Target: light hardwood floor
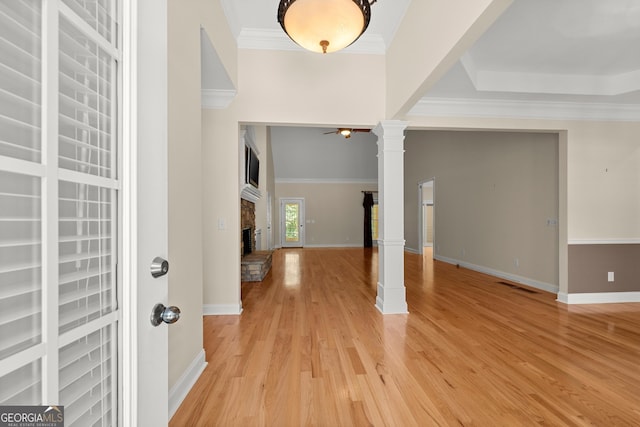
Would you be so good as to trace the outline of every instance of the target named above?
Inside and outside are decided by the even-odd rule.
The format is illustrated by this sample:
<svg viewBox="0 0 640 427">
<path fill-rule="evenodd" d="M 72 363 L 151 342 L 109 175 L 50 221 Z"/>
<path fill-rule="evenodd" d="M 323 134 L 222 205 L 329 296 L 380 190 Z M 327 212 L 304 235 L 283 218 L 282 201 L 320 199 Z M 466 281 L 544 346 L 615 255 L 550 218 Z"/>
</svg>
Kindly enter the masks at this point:
<svg viewBox="0 0 640 427">
<path fill-rule="evenodd" d="M 272 270 L 262 283 L 242 283 L 243 313 L 239 316 L 205 316 L 204 321 L 204 343 L 208 366 L 172 420 L 170 426 L 502 426 L 552 425 L 640 426 L 640 304 L 568 306 L 555 301 L 555 294 L 502 284 L 502 280 L 408 253 L 404 256 L 409 315 L 382 315 L 376 308 L 377 252 L 363 249 L 306 249 L 281 249 L 274 253 Z"/>
</svg>

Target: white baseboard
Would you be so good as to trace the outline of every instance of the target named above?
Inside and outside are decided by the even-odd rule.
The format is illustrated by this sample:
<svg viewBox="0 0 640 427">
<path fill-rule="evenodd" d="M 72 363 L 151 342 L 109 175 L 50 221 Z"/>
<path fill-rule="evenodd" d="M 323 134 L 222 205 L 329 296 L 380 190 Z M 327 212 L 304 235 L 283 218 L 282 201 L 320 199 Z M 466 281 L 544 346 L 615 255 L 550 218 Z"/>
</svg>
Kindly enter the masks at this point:
<svg viewBox="0 0 640 427">
<path fill-rule="evenodd" d="M 435 254 L 434 259 L 451 264 L 460 266 L 465 268 L 508 280 L 516 283 L 520 283 L 541 290 L 552 293 L 558 293 L 559 289 L 557 285 L 550 284 L 545 282 L 541 282 L 533 279 L 504 272 L 486 267 L 473 264 L 445 257 Z"/>
<path fill-rule="evenodd" d="M 242 308 L 241 304 L 204 304 L 203 307 L 203 315 L 238 315 L 242 313 Z"/>
<path fill-rule="evenodd" d="M 407 247 L 405 246 L 404 250 L 407 252 L 415 254 L 420 255 L 420 251 L 416 249 Z"/>
<path fill-rule="evenodd" d="M 614 303 L 625 303 L 640 302 L 640 292 L 634 291 L 636 292 L 614 292 L 592 293 L 576 293 L 572 294 L 562 293 L 558 293 L 557 301 L 567 304 L 591 304 Z"/>
<path fill-rule="evenodd" d="M 204 349 L 202 349 L 169 392 L 169 400 L 168 404 L 169 408 L 169 419 L 171 419 L 201 374 L 207 366 Z"/>
</svg>

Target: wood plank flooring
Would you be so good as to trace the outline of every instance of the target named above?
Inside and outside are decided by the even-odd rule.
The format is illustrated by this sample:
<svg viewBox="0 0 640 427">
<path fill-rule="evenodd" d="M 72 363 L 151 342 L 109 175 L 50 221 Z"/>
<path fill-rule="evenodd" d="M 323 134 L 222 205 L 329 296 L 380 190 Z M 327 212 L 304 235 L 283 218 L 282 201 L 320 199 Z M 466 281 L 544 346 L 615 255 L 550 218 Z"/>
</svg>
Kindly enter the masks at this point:
<svg viewBox="0 0 640 427">
<path fill-rule="evenodd" d="M 262 283 L 242 283 L 243 314 L 239 316 L 204 316 L 204 343 L 208 366 L 171 421 L 170 426 L 524 426 L 640 426 L 640 304 L 569 306 L 555 302 L 556 295 L 520 286 L 489 276 L 432 260 L 430 256 L 404 255 L 409 315 L 382 315 L 376 308 L 377 252 L 369 249 L 306 249 L 279 249 L 273 256 L 273 268 Z"/>
</svg>

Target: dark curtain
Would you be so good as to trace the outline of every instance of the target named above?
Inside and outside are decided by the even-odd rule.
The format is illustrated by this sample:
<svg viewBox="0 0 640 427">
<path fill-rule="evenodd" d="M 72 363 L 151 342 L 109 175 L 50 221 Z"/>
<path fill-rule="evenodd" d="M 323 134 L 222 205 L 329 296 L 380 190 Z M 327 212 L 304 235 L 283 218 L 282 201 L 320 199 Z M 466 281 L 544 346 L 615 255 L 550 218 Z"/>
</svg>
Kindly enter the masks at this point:
<svg viewBox="0 0 640 427">
<path fill-rule="evenodd" d="M 372 236 L 371 217 L 372 206 L 374 205 L 374 201 L 373 194 L 367 191 L 364 195 L 363 208 L 364 206 L 364 248 L 373 246 Z"/>
</svg>

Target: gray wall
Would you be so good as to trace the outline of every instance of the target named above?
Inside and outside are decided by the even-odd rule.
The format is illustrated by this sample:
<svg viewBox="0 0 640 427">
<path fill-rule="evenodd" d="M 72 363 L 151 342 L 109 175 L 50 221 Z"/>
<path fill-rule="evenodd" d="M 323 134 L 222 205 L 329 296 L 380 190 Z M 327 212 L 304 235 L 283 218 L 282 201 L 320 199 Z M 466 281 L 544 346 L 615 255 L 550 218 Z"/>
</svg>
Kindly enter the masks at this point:
<svg viewBox="0 0 640 427">
<path fill-rule="evenodd" d="M 631 292 L 640 291 L 640 244 L 581 244 L 579 245 L 569 245 L 568 251 L 569 288 L 569 293 Z M 614 281 L 608 281 L 608 272 L 614 272 Z"/>
<path fill-rule="evenodd" d="M 275 175 L 276 180 L 300 180 L 329 179 L 338 181 L 359 180 L 377 180 L 377 139 L 373 133 L 354 133 L 351 138 L 347 139 L 339 135 L 323 133 L 333 131 L 337 128 L 327 128 L 283 127 L 274 126 L 270 128 Z"/>
<path fill-rule="evenodd" d="M 418 234 L 420 230 L 418 223 L 418 183 L 434 177 L 435 233 L 434 255 L 448 261 L 480 267 L 495 273 L 503 273 L 516 279 L 520 278 L 548 289 L 558 287 L 558 227 L 547 222 L 558 218 L 558 138 L 557 134 L 511 132 L 449 131 L 407 131 L 405 142 L 405 236 L 407 249 L 418 250 Z"/>
</svg>

